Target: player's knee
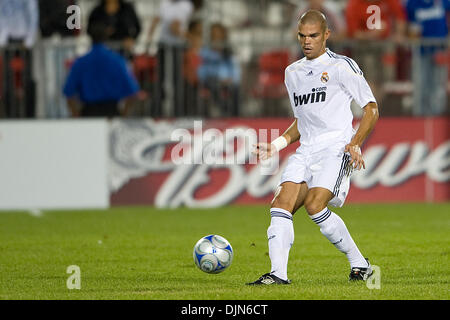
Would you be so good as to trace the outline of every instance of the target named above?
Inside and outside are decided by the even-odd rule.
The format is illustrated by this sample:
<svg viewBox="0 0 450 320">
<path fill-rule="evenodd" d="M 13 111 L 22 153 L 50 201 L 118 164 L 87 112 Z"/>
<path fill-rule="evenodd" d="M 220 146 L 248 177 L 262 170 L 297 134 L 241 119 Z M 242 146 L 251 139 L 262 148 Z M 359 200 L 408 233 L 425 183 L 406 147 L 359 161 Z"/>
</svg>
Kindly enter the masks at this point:
<svg viewBox="0 0 450 320">
<path fill-rule="evenodd" d="M 271 205 L 272 208 L 280 208 L 288 211 L 292 213 L 293 215 L 293 212 L 295 204 L 291 199 L 284 197 L 282 197 L 278 196 L 274 198 Z"/>
<path fill-rule="evenodd" d="M 293 197 L 289 197 L 288 195 L 283 193 L 277 192 L 274 197 L 272 201 L 271 206 L 273 208 L 280 208 L 288 211 L 292 213 L 293 215 L 293 211 L 295 206 L 295 202 L 293 201 Z"/>
<path fill-rule="evenodd" d="M 313 215 L 323 210 L 326 206 L 323 202 L 314 197 L 307 197 L 305 201 L 304 206 L 306 210 L 309 215 Z"/>
</svg>

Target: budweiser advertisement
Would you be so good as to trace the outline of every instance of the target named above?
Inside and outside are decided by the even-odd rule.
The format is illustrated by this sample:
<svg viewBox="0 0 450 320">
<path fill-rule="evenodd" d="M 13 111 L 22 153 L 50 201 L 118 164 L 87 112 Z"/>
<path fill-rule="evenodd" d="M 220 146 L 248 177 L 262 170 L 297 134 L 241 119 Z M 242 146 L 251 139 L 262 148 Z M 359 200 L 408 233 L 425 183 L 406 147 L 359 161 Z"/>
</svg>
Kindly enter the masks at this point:
<svg viewBox="0 0 450 320">
<path fill-rule="evenodd" d="M 266 119 L 174 120 L 170 121 L 140 120 L 114 120 L 110 127 L 110 152 L 109 183 L 112 205 L 152 205 L 171 208 L 182 206 L 193 207 L 215 207 L 230 204 L 267 204 L 271 200 L 289 156 L 294 153 L 299 144 L 295 143 L 282 151 L 270 160 L 259 162 L 252 153 L 255 142 L 269 142 L 281 135 L 292 122 L 290 118 L 264 118 Z M 450 200 L 450 127 L 449 118 L 386 118 L 380 120 L 362 148 L 366 169 L 353 172 L 347 203 L 420 202 L 442 202 Z M 355 120 L 354 127 L 359 125 Z"/>
</svg>

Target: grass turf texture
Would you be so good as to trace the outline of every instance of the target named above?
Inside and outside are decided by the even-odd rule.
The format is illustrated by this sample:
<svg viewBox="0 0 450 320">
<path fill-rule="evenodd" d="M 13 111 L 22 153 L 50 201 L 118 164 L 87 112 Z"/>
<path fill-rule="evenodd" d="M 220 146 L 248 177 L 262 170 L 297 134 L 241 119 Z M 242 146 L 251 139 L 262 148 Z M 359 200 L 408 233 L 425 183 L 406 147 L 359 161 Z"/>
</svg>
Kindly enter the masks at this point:
<svg viewBox="0 0 450 320">
<path fill-rule="evenodd" d="M 368 289 L 364 283 L 351 283 L 347 281 L 349 266 L 345 256 L 333 247 L 301 208 L 294 218 L 295 241 L 290 253 L 288 274 L 293 283 L 288 286 L 251 287 L 244 285 L 270 270 L 266 233 L 270 219 L 267 206 L 233 206 L 216 209 L 187 209 L 165 210 L 144 207 L 118 208 L 102 211 L 80 211 L 44 212 L 41 218 L 23 212 L 0 213 L 0 299 L 244 299 L 260 300 L 289 299 L 450 299 L 449 282 L 450 204 L 436 204 L 348 205 L 335 211 L 342 217 L 363 254 L 381 268 L 381 289 Z M 206 274 L 197 269 L 192 258 L 193 246 L 200 237 L 213 233 L 221 235 L 230 241 L 234 250 L 233 265 L 221 274 Z M 66 286 L 68 275 L 65 269 L 70 265 L 78 265 L 81 269 L 81 290 L 69 290 Z"/>
</svg>

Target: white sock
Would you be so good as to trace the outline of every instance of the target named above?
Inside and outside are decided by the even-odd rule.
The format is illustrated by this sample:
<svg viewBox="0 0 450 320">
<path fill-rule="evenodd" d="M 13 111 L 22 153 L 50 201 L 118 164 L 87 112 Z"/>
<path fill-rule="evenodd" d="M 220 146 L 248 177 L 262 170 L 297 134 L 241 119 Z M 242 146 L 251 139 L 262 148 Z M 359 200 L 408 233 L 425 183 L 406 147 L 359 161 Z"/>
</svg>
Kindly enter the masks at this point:
<svg viewBox="0 0 450 320">
<path fill-rule="evenodd" d="M 321 233 L 339 250 L 345 254 L 349 261 L 351 268 L 356 267 L 367 267 L 367 263 L 352 238 L 344 222 L 338 215 L 331 211 L 327 207 L 318 213 L 311 216 L 310 217 L 320 228 Z"/>
<path fill-rule="evenodd" d="M 269 254 L 271 261 L 271 273 L 283 280 L 287 280 L 287 268 L 289 253 L 291 247 L 294 241 L 294 232 L 292 219 L 292 215 L 289 211 L 279 208 L 270 208 L 271 216 L 271 223 L 267 231 L 268 240 Z"/>
</svg>

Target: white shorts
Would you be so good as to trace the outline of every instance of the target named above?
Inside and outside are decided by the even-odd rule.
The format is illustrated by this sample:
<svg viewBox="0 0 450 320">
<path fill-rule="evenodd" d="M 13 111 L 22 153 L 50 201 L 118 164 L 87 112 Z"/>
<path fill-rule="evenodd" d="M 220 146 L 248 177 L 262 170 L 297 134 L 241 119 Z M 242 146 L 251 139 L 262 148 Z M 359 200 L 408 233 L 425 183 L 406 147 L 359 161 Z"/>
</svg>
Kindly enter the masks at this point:
<svg viewBox="0 0 450 320">
<path fill-rule="evenodd" d="M 330 190 L 334 196 L 329 204 L 335 207 L 342 207 L 349 192 L 350 182 L 351 168 L 349 164 L 351 158 L 349 154 L 344 152 L 344 148 L 331 148 L 312 153 L 308 152 L 300 146 L 295 154 L 289 156 L 288 163 L 283 172 L 279 184 L 289 181 L 296 183 L 306 182 L 308 188 L 320 187 Z"/>
</svg>

